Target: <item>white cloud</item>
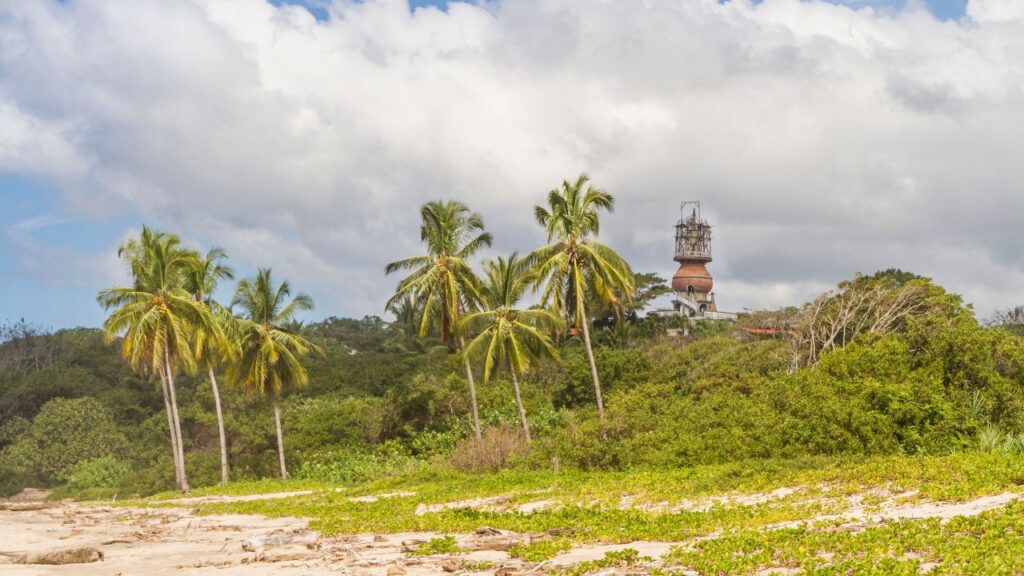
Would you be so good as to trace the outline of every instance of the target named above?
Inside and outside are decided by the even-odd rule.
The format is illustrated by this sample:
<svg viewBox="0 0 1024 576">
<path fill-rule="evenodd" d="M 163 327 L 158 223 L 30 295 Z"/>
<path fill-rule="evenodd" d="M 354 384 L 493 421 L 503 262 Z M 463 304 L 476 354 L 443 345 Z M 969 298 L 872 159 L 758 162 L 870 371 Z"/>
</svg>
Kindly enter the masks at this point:
<svg viewBox="0 0 1024 576">
<path fill-rule="evenodd" d="M 383 262 L 417 252 L 417 206 L 430 198 L 457 197 L 482 213 L 497 237 L 496 251 L 527 250 L 543 240 L 529 209 L 560 181 L 585 170 L 618 196 L 618 212 L 605 224 L 605 237 L 641 269 L 673 273 L 671 235 L 679 200 L 701 198 L 716 227 L 716 261 L 712 264 L 723 309 L 791 304 L 855 272 L 898 266 L 932 276 L 988 310 L 1020 303 L 1024 282 L 1018 234 L 1024 145 L 1024 23 L 1017 0 L 971 0 L 964 22 L 939 22 L 918 7 L 894 13 L 857 1 L 850 7 L 811 1 L 621 0 L 519 0 L 408 12 L 406 0 L 335 1 L 323 23 L 300 7 L 274 7 L 261 0 L 44 0 L 0 3 L 0 129 L 0 170 L 47 175 L 65 191 L 75 212 L 95 216 L 139 210 L 150 223 L 226 247 L 245 266 L 273 265 L 299 289 L 314 293 L 324 313 L 379 313 L 395 279 L 383 277 Z"/>
<path fill-rule="evenodd" d="M 10 102 L 4 100 L 0 90 L 0 172 L 43 173 L 56 176 L 81 174 L 87 168 L 87 161 L 78 153 L 73 142 L 69 140 L 70 127 L 61 122 L 47 121 L 26 113 Z"/>
<path fill-rule="evenodd" d="M 968 3 L 967 10 L 967 15 L 974 20 L 980 22 L 996 22 L 1003 21 L 1020 20 L 1024 19 L 1024 5 L 1018 0 L 972 0 Z"/>
</svg>

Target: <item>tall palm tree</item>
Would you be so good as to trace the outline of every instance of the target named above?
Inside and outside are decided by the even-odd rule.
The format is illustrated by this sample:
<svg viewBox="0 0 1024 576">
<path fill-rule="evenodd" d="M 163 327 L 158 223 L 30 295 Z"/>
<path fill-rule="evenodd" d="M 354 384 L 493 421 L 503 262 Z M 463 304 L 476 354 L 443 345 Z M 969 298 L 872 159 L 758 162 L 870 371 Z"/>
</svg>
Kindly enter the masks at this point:
<svg viewBox="0 0 1024 576">
<path fill-rule="evenodd" d="M 543 330 L 558 326 L 558 318 L 548 310 L 542 309 L 519 310 L 516 306 L 523 294 L 535 279 L 535 275 L 524 266 L 525 262 L 514 252 L 507 260 L 501 257 L 484 263 L 486 278 L 483 289 L 486 310 L 467 315 L 461 326 L 466 332 L 479 334 L 466 346 L 464 353 L 468 357 L 483 356 L 483 378 L 485 385 L 495 369 L 504 364 L 508 365 L 525 439 L 529 442 L 531 438 L 528 423 L 519 385 L 519 377 L 541 356 L 557 359 L 558 355 L 550 338 Z"/>
<path fill-rule="evenodd" d="M 389 308 L 410 294 L 415 299 L 419 317 L 419 335 L 424 338 L 434 327 L 451 350 L 465 346 L 465 340 L 458 330 L 461 318 L 468 312 L 476 309 L 481 299 L 479 280 L 467 261 L 482 248 L 491 245 L 492 235 L 485 231 L 482 218 L 459 201 L 433 201 L 421 207 L 421 239 L 426 245 L 427 254 L 389 263 L 385 268 L 387 275 L 404 270 L 412 272 L 398 284 L 394 294 L 387 304 Z M 482 438 L 474 378 L 468 357 L 463 359 L 470 391 L 472 412 L 476 439 Z"/>
<path fill-rule="evenodd" d="M 119 254 L 129 267 L 133 277 L 133 286 L 110 288 L 99 293 L 98 300 L 107 310 L 113 309 L 103 326 L 108 341 L 122 335 L 122 354 L 136 370 L 159 375 L 164 396 L 175 466 L 177 488 L 185 493 L 189 490 L 183 452 L 183 443 L 174 382 L 175 369 L 179 366 L 188 372 L 194 371 L 196 364 L 194 355 L 189 345 L 190 338 L 195 330 L 202 330 L 212 335 L 219 335 L 219 329 L 213 321 L 209 309 L 183 288 L 185 274 L 194 264 L 197 254 L 182 247 L 178 235 L 153 231 L 145 226 L 139 238 L 130 240 L 120 247 Z"/>
<path fill-rule="evenodd" d="M 634 293 L 634 276 L 628 264 L 611 248 L 595 239 L 600 229 L 600 211 L 613 212 L 615 198 L 606 191 L 591 186 L 585 173 L 574 182 L 564 181 L 561 187 L 548 193 L 548 207 L 534 206 L 536 221 L 546 229 L 549 244 L 534 251 L 527 258 L 531 268 L 537 275 L 537 286 L 543 285 L 542 302 L 569 323 L 581 328 L 592 375 L 599 418 L 604 421 L 604 407 L 599 378 L 592 349 L 586 305 L 588 291 L 594 293 L 602 301 L 618 309 L 621 304 L 619 294 L 628 299 Z"/>
<path fill-rule="evenodd" d="M 231 267 L 226 264 L 227 254 L 222 248 L 211 248 L 204 256 L 196 259 L 191 268 L 187 271 L 185 286 L 195 299 L 206 304 L 214 314 L 215 320 L 219 323 L 222 332 L 226 334 L 234 319 L 228 312 L 213 299 L 213 293 L 221 280 L 230 280 L 234 278 L 234 273 Z M 221 486 L 228 483 L 228 462 L 225 429 L 220 394 L 213 363 L 225 363 L 233 359 L 235 342 L 227 338 L 218 338 L 201 330 L 197 330 L 194 335 L 195 355 L 198 361 L 205 363 L 214 398 L 217 419 L 221 462 Z"/>
<path fill-rule="evenodd" d="M 420 312 L 417 300 L 412 294 L 407 294 L 397 300 L 392 300 L 385 309 L 396 318 L 389 326 L 394 335 L 388 342 L 389 346 L 399 350 L 423 352 L 445 344 L 440 341 L 433 326 L 428 329 L 429 337 L 420 337 Z"/>
<path fill-rule="evenodd" d="M 274 413 L 281 479 L 287 478 L 283 437 L 278 399 L 286 388 L 297 388 L 308 384 L 308 374 L 298 359 L 310 353 L 323 353 L 320 348 L 286 327 L 300 310 L 313 310 L 313 301 L 309 296 L 300 293 L 292 296 L 288 282 L 284 281 L 275 286 L 271 274 L 271 269 L 259 269 L 255 278 L 241 280 L 230 306 L 240 306 L 244 313 L 238 321 L 239 339 L 238 359 L 229 365 L 226 374 L 227 380 L 252 392 L 268 395 Z"/>
</svg>

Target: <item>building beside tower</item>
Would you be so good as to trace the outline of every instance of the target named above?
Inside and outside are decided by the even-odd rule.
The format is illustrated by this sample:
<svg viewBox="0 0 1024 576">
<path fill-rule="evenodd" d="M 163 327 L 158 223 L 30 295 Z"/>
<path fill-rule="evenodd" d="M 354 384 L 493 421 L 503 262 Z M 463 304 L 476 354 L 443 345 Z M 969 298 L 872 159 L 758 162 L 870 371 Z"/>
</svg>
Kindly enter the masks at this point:
<svg viewBox="0 0 1024 576">
<path fill-rule="evenodd" d="M 706 265 L 712 261 L 711 234 L 711 225 L 701 216 L 700 201 L 688 201 L 681 204 L 681 216 L 675 228 L 675 261 L 679 263 L 679 267 L 672 279 L 672 288 L 675 293 L 673 304 L 674 312 L 694 319 L 736 320 L 736 314 L 718 311 L 715 299 L 713 279 Z"/>
</svg>

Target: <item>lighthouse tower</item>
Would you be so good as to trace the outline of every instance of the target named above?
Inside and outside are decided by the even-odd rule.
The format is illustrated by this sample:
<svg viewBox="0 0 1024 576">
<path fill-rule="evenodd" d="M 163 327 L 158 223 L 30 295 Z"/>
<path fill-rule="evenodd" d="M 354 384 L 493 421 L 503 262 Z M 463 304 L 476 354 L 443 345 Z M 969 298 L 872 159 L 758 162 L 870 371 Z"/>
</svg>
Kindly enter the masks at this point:
<svg viewBox="0 0 1024 576">
<path fill-rule="evenodd" d="M 712 261 L 711 242 L 711 227 L 701 215 L 699 201 L 688 201 L 681 204 L 681 216 L 676 226 L 676 246 L 674 258 L 680 265 L 672 280 L 672 287 L 676 295 L 673 305 L 676 312 L 692 318 L 718 317 L 713 290 L 713 280 L 705 265 Z"/>
</svg>

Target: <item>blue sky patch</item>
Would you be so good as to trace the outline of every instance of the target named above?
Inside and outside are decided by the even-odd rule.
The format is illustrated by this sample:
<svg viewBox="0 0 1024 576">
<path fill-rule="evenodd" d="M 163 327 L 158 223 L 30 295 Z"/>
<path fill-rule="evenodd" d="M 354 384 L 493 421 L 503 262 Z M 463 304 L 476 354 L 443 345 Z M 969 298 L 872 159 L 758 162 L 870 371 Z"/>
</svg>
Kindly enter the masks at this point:
<svg viewBox="0 0 1024 576">
<path fill-rule="evenodd" d="M 935 17 L 941 20 L 959 19 L 964 16 L 967 0 L 925 0 L 925 4 Z M 858 8 L 870 6 L 879 8 L 902 9 L 906 6 L 908 0 L 824 0 L 834 3 Z M 304 6 L 319 20 L 324 20 L 329 16 L 325 7 L 330 3 L 326 0 L 270 0 L 273 5 L 289 4 Z M 410 9 L 415 9 L 420 7 L 431 6 L 445 10 L 450 0 L 409 0 Z"/>
</svg>

